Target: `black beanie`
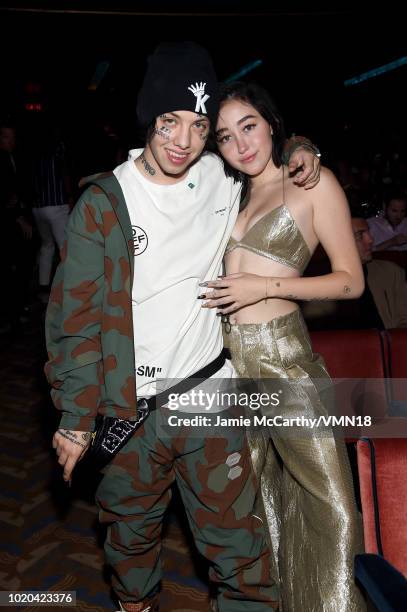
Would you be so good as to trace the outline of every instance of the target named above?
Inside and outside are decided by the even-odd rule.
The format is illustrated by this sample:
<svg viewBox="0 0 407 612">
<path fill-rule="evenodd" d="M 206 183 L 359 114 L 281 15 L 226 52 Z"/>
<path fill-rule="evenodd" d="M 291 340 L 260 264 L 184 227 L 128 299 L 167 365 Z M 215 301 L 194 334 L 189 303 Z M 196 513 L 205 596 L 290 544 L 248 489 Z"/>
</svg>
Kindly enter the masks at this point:
<svg viewBox="0 0 407 612">
<path fill-rule="evenodd" d="M 184 111 L 190 111 L 205 115 L 214 123 L 216 119 L 219 107 L 219 98 L 217 77 L 209 53 L 202 47 L 192 42 L 162 43 L 148 59 L 148 66 L 144 81 L 138 96 L 137 107 L 137 116 L 140 124 L 144 127 L 148 125 L 158 116 L 167 112 Z"/>
</svg>

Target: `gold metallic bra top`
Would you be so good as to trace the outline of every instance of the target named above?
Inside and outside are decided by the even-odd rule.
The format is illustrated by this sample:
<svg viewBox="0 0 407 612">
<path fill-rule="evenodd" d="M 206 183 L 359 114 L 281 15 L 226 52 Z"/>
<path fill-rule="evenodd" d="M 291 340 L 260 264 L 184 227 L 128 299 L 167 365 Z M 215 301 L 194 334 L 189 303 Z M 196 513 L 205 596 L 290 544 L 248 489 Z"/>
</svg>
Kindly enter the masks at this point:
<svg viewBox="0 0 407 612">
<path fill-rule="evenodd" d="M 307 244 L 295 221 L 286 205 L 282 204 L 264 215 L 249 229 L 239 241 L 231 237 L 226 248 L 226 254 L 237 248 L 243 248 L 270 259 L 274 260 L 297 270 L 302 274 L 309 262 L 311 254 Z"/>
</svg>

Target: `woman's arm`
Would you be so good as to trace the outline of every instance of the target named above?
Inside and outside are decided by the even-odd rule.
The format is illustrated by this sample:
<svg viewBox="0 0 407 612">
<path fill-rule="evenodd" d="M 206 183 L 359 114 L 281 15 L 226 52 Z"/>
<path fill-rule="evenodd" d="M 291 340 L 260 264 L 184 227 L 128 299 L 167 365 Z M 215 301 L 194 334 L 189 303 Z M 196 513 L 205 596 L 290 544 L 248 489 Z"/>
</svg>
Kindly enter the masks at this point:
<svg viewBox="0 0 407 612">
<path fill-rule="evenodd" d="M 244 273 L 230 275 L 218 281 L 208 282 L 207 286 L 216 289 L 211 293 L 206 293 L 206 297 L 209 301 L 204 304 L 205 307 L 221 307 L 221 312 L 225 314 L 267 298 L 275 298 L 295 300 L 327 300 L 350 299 L 359 297 L 364 289 L 364 277 L 352 230 L 349 210 L 345 194 L 333 174 L 328 169 L 322 169 L 320 182 L 312 191 L 313 211 L 313 225 L 315 233 L 328 255 L 331 263 L 332 273 L 321 276 L 302 278 L 267 277 Z"/>
</svg>

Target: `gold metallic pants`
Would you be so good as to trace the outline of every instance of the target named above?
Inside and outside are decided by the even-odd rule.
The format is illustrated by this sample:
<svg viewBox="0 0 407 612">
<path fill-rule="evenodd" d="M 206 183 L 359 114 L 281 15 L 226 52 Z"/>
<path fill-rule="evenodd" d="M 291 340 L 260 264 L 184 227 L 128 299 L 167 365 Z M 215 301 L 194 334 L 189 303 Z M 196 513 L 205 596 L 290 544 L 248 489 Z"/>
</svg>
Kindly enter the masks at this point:
<svg viewBox="0 0 407 612">
<path fill-rule="evenodd" d="M 353 563 L 355 554 L 364 551 L 360 518 L 355 504 L 352 477 L 344 441 L 334 437 L 331 429 L 320 434 L 311 429 L 299 435 L 285 435 L 276 428 L 268 429 L 262 428 L 261 432 L 248 431 L 254 469 L 259 481 L 258 514 L 267 525 L 272 549 L 272 576 L 280 585 L 282 609 L 286 612 L 360 612 L 365 609 L 364 601 L 354 582 Z M 257 379 L 284 378 L 284 396 L 276 413 L 286 417 L 304 414 L 312 417 L 327 414 L 319 387 L 332 388 L 322 357 L 312 352 L 309 336 L 300 311 L 295 311 L 266 323 L 233 325 L 225 340 L 230 349 L 233 363 L 239 377 Z"/>
</svg>

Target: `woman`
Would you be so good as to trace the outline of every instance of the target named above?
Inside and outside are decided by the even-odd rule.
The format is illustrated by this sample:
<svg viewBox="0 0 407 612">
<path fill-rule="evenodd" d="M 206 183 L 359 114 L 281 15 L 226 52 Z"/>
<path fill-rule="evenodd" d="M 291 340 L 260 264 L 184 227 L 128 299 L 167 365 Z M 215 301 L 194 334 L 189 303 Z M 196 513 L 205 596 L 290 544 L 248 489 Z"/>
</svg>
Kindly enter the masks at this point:
<svg viewBox="0 0 407 612">
<path fill-rule="evenodd" d="M 218 308 L 218 313 L 228 320 L 225 326 L 234 365 L 239 377 L 257 379 L 278 379 L 286 381 L 279 413 L 285 416 L 307 415 L 314 417 L 328 413 L 317 388 L 329 387 L 329 378 L 322 358 L 314 354 L 296 300 L 356 298 L 361 295 L 364 285 L 363 275 L 352 232 L 346 197 L 330 170 L 322 169 L 320 183 L 310 191 L 296 185 L 283 166 L 281 157 L 284 135 L 282 120 L 266 92 L 256 85 L 233 83 L 225 88 L 216 129 L 217 143 L 228 173 L 234 173 L 237 179 L 246 178 L 246 204 L 240 212 L 225 255 L 226 276 L 207 285 L 215 290 L 206 292 L 203 307 Z M 331 430 L 320 435 L 309 429 L 301 435 L 276 433 L 276 427 L 271 435 L 263 430 L 262 438 L 249 431 L 254 468 L 260 479 L 263 521 L 267 521 L 275 565 L 271 570 L 281 585 L 283 612 L 357 612 L 365 608 L 353 578 L 353 558 L 362 547 L 358 512 L 355 505 L 351 473 L 343 440 L 335 439 Z M 322 277 L 300 278 L 319 241 L 331 260 L 332 272 Z"/>
</svg>

